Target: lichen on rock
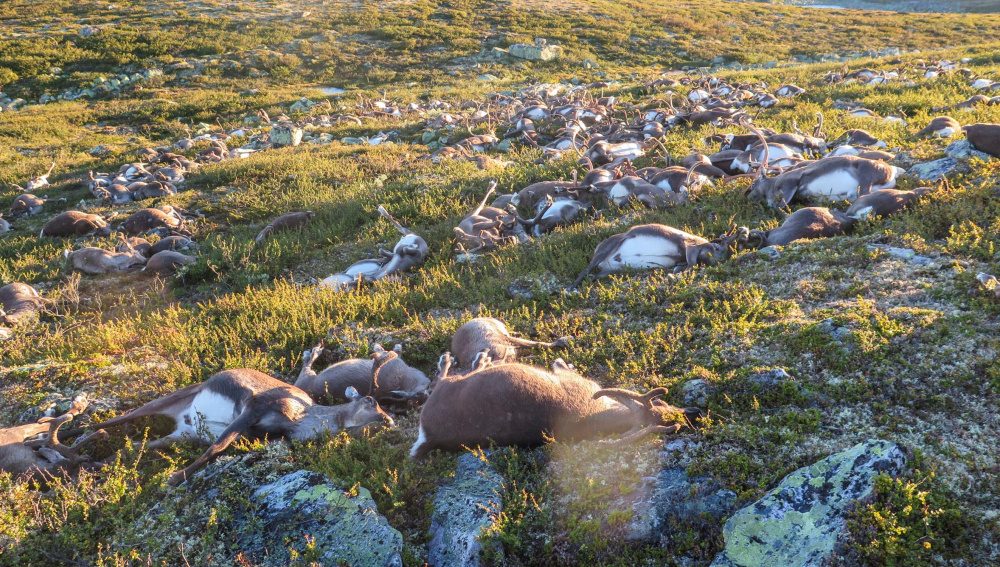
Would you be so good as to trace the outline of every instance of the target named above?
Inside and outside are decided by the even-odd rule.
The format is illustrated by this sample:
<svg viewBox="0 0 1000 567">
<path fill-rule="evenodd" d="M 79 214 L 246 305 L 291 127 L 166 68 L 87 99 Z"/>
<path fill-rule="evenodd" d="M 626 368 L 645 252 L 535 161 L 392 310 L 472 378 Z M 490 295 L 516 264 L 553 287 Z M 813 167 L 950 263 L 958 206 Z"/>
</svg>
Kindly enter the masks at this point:
<svg viewBox="0 0 1000 567">
<path fill-rule="evenodd" d="M 750 505 L 737 511 L 725 524 L 723 532 L 726 544 L 724 550 L 713 560 L 712 567 L 748 567 L 762 565 L 780 565 L 790 567 L 820 566 L 834 553 L 837 541 L 847 525 L 845 516 L 851 505 L 868 497 L 873 490 L 875 477 L 881 474 L 899 475 L 905 467 L 906 457 L 900 447 L 889 441 L 869 440 L 795 471 L 784 478 L 778 486 Z"/>
<path fill-rule="evenodd" d="M 428 546 L 428 563 L 433 567 L 450 567 L 454 566 L 471 567 L 480 565 L 480 560 L 483 549 L 479 538 L 482 530 L 492 524 L 492 513 L 499 510 L 501 503 L 500 495 L 503 479 L 488 462 L 469 452 L 458 459 L 454 479 L 439 487 L 435 496 L 430 531 L 432 538 Z"/>
</svg>

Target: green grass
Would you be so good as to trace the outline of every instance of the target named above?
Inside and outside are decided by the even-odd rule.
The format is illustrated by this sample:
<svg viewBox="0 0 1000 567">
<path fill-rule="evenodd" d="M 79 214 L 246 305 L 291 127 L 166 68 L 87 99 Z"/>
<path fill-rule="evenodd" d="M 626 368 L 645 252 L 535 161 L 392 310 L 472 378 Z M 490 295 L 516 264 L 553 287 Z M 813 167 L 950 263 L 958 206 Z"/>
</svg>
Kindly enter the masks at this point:
<svg viewBox="0 0 1000 567">
<path fill-rule="evenodd" d="M 398 130 L 403 143 L 383 146 L 306 145 L 204 167 L 190 177 L 187 191 L 160 201 L 203 213 L 191 228 L 201 247 L 198 263 L 166 283 L 137 274 L 77 278 L 65 273 L 61 252 L 73 242 L 38 240 L 37 231 L 48 217 L 89 197 L 76 181 L 89 170 L 109 171 L 132 159 L 134 150 L 175 140 L 187 124 L 203 122 L 234 128 L 260 107 L 275 115 L 306 94 L 318 101 L 317 84 L 353 87 L 333 110 L 349 112 L 357 96 L 385 95 L 406 102 L 439 97 L 456 103 L 537 80 L 613 78 L 607 93 L 640 105 L 654 97 L 642 85 L 666 67 L 704 64 L 719 55 L 741 63 L 783 62 L 776 69 L 720 70 L 729 80 L 800 84 L 810 92 L 758 116 L 762 125 L 788 130 L 794 120 L 806 130 L 821 109 L 830 134 L 861 127 L 921 160 L 939 157 L 944 144 L 912 137 L 942 107 L 973 94 L 958 76 L 876 88 L 822 83 L 842 63 L 786 64 L 789 57 L 896 47 L 923 51 L 897 58 L 854 60 L 850 67 L 906 68 L 921 60 L 967 58 L 977 75 L 998 76 L 998 45 L 982 43 L 976 32 L 997 27 L 996 16 L 940 15 L 931 20 L 692 0 L 669 4 L 590 2 L 584 4 L 422 2 L 293 5 L 313 15 L 292 20 L 276 3 L 260 2 L 214 14 L 176 2 L 120 2 L 123 22 L 97 2 L 10 2 L 1 6 L 0 77 L 8 94 L 30 96 L 79 84 L 123 66 L 169 65 L 176 57 L 209 57 L 201 76 L 166 78 L 109 100 L 58 103 L 0 114 L 0 211 L 20 193 L 12 187 L 58 162 L 47 210 L 0 239 L 0 282 L 29 281 L 53 301 L 40 324 L 1 344 L 0 423 L 9 424 L 47 399 L 85 390 L 106 403 L 94 418 L 109 417 L 224 368 L 252 367 L 291 379 L 304 349 L 323 339 L 338 358 L 365 355 L 372 343 L 403 343 L 406 361 L 430 373 L 456 328 L 471 315 L 496 315 L 524 337 L 574 337 L 570 351 L 531 353 L 529 362 L 547 365 L 559 355 L 604 385 L 640 389 L 667 385 L 671 402 L 681 404 L 681 385 L 696 377 L 711 383 L 710 418 L 690 456 L 689 473 L 711 475 L 748 502 L 775 485 L 785 474 L 866 437 L 887 437 L 923 454 L 920 471 L 935 470 L 934 482 L 922 482 L 924 473 L 880 482 L 876 499 L 852 520 L 852 551 L 873 564 L 962 559 L 975 565 L 990 561 L 984 537 L 1000 535 L 996 524 L 976 520 L 998 505 L 997 472 L 989 463 L 998 379 L 997 303 L 972 292 L 976 272 L 1000 272 L 999 161 L 974 162 L 970 171 L 891 220 L 864 223 L 850 236 L 788 246 L 773 262 L 747 253 L 727 263 L 682 274 L 625 274 L 586 284 L 581 293 L 565 292 L 599 241 L 625 228 L 616 218 L 628 212 L 631 224 L 662 222 L 706 236 L 724 232 L 732 222 L 755 227 L 775 227 L 781 215 L 744 200 L 741 181 L 707 188 L 694 203 L 666 211 L 614 211 L 519 247 L 506 247 L 471 264 L 454 260 L 451 230 L 495 178 L 502 192 L 570 174 L 572 161 L 535 165 L 536 151 L 519 149 L 506 156 L 514 165 L 482 171 L 467 163 L 423 161 L 422 122 L 415 116 L 325 128 L 335 138 Z M 503 506 L 488 534 L 490 560 L 506 565 L 671 563 L 684 555 L 708 562 L 722 543 L 719 532 L 679 534 L 671 547 L 623 543 L 619 536 L 630 509 L 620 503 L 654 465 L 652 442 L 629 450 L 555 445 L 539 451 L 501 450 L 491 459 L 504 478 Z M 0 475 L 0 564 L 176 562 L 178 551 L 143 543 L 133 522 L 164 495 L 162 481 L 175 464 L 195 456 L 197 447 L 181 447 L 162 458 L 127 453 L 106 471 L 42 492 Z M 453 466 L 453 455 L 436 455 L 418 464 L 404 458 L 415 435 L 415 415 L 395 430 L 370 438 L 333 437 L 291 447 L 290 462 L 370 490 L 382 514 L 405 536 L 407 564 L 422 564 L 434 488 Z M 384 281 L 349 294 L 317 291 L 312 283 L 395 241 L 397 233 L 374 212 L 381 202 L 432 247 L 426 266 L 399 282 Z M 568 57 L 550 64 L 501 62 L 478 53 L 537 35 L 565 44 Z M 305 207 L 318 213 L 306 230 L 281 234 L 255 250 L 249 242 L 271 216 Z M 854 100 L 880 113 L 906 111 L 911 128 L 855 118 L 829 108 L 838 99 Z M 933 267 L 914 267 L 866 247 L 874 242 L 909 247 L 934 258 Z M 717 129 L 673 130 L 663 141 L 671 156 L 680 157 Z M 759 388 L 746 379 L 752 371 L 784 367 L 794 380 L 775 389 Z M 79 21 L 113 28 L 86 41 L 60 25 Z M 962 113 L 961 122 L 1000 121 L 1000 106 Z M 136 206 L 92 209 L 120 220 Z M 847 330 L 840 341 L 823 329 L 826 319 Z M 87 152 L 100 143 L 111 155 L 96 159 Z M 533 291 L 530 299 L 510 293 L 513 284 Z M 474 80 L 486 72 L 502 77 L 496 84 Z M 211 553 L 207 540 L 190 557 Z M 954 438 L 975 424 L 976 434 Z"/>
</svg>

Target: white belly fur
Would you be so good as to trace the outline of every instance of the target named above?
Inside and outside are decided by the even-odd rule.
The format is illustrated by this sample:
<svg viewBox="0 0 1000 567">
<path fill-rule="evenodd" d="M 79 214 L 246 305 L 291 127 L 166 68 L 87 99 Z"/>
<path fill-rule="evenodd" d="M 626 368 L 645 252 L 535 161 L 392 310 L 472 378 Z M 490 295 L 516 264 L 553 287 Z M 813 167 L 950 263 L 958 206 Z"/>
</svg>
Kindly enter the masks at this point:
<svg viewBox="0 0 1000 567">
<path fill-rule="evenodd" d="M 185 422 L 184 417 L 190 417 L 192 433 L 200 437 L 210 436 L 210 441 L 220 436 L 236 417 L 236 410 L 234 402 L 230 399 L 209 390 L 203 390 L 196 395 L 184 416 L 180 420 Z M 178 427 L 183 427 L 186 423 L 178 423 Z"/>
<path fill-rule="evenodd" d="M 836 201 L 841 200 L 855 200 L 858 196 L 859 187 L 857 179 L 848 171 L 843 170 L 824 174 L 807 183 L 803 192 L 806 196 L 815 197 L 821 197 Z"/>
<path fill-rule="evenodd" d="M 600 270 L 605 273 L 617 272 L 626 269 L 671 268 L 676 265 L 682 256 L 681 252 L 674 243 L 666 239 L 650 236 L 639 236 L 626 240 L 617 251 L 599 265 Z"/>
</svg>

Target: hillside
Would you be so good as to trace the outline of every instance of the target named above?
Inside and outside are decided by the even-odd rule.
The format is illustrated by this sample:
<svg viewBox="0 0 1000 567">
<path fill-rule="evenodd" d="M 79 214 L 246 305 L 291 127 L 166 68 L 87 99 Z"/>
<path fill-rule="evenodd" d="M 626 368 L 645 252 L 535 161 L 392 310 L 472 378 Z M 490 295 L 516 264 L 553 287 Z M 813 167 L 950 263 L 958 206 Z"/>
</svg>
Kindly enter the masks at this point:
<svg viewBox="0 0 1000 567">
<path fill-rule="evenodd" d="M 741 2 L 534 1 L 178 1 L 11 0 L 0 5 L 0 209 L 13 231 L 0 235 L 0 284 L 27 282 L 47 300 L 38 321 L 12 327 L 0 341 L 0 427 L 32 422 L 85 392 L 91 408 L 73 424 L 85 428 L 229 368 L 252 368 L 294 383 L 306 349 L 326 345 L 317 367 L 400 344 L 407 363 L 432 377 L 457 328 L 473 316 L 496 316 L 517 336 L 543 341 L 570 336 L 569 348 L 521 351 L 524 362 L 548 368 L 560 357 L 600 385 L 640 391 L 667 387 L 666 402 L 705 411 L 699 427 L 631 443 L 555 442 L 536 449 L 498 448 L 469 457 L 442 450 L 412 461 L 420 410 L 398 411 L 392 429 L 278 445 L 240 439 L 203 478 L 175 488 L 166 479 L 204 451 L 194 442 L 147 450 L 143 427 L 115 433 L 87 450 L 107 466 L 39 486 L 0 471 L 0 565 L 264 564 L 243 536 L 282 530 L 290 521 L 232 529 L 249 507 L 250 490 L 284 473 L 315 472 L 362 500 L 399 533 L 402 564 L 425 565 L 438 489 L 471 461 L 488 463 L 495 475 L 482 543 L 484 565 L 709 565 L 724 548 L 725 519 L 768 493 L 792 472 L 874 438 L 897 444 L 908 462 L 894 475 L 878 476 L 872 495 L 848 510 L 834 565 L 986 565 L 1000 563 L 1000 470 L 997 463 L 1000 301 L 977 280 L 978 273 L 1000 275 L 1000 159 L 967 153 L 948 170 L 947 183 L 900 175 L 896 188 L 933 187 L 917 204 L 890 217 L 861 220 L 846 234 L 735 253 L 726 260 L 681 271 L 631 271 L 571 286 L 602 240 L 636 225 L 660 222 L 711 240 L 737 226 L 766 231 L 782 224 L 786 213 L 747 198 L 748 178 L 717 180 L 674 207 L 600 206 L 545 235 L 473 256 L 456 252 L 454 230 L 496 181 L 498 194 L 514 193 L 532 183 L 586 176 L 573 149 L 552 160 L 518 133 L 506 138 L 515 105 L 560 97 L 604 108 L 604 121 L 641 124 L 648 112 L 683 109 L 694 90 L 726 84 L 768 93 L 792 83 L 805 93 L 743 108 L 758 128 L 811 132 L 821 111 L 828 140 L 859 128 L 884 141 L 893 165 L 906 169 L 943 158 L 952 141 L 915 135 L 934 117 L 949 113 L 963 124 L 1000 123 L 1000 103 L 945 110 L 978 94 L 974 80 L 1000 81 L 1000 14 L 876 14 Z M 91 245 L 113 250 L 120 236 L 39 237 L 47 221 L 68 209 L 100 215 L 115 229 L 137 209 L 169 205 L 184 211 L 195 260 L 170 276 L 135 270 L 92 276 L 69 269 L 63 252 Z M 117 205 L 94 197 L 87 174 L 115 172 L 161 146 L 193 165 L 175 193 Z M 376 211 L 379 204 L 429 244 L 423 266 L 343 292 L 320 288 L 318 282 L 397 243 L 400 233 Z M 689 522 L 659 524 L 634 537 L 666 469 L 728 498 L 724 514 L 688 512 Z M 692 152 L 719 152 L 718 134 L 748 134 L 744 125 L 677 122 L 656 132 L 633 167 L 675 165 Z M 40 214 L 17 217 L 8 212 L 28 182 L 54 164 Z M 264 548 L 296 564 L 323 563 L 322 546 L 290 538 Z M 562 47 L 560 58 L 545 62 L 513 58 L 507 48 L 537 38 Z M 305 209 L 316 214 L 304 226 L 253 242 L 275 216 Z M 302 145 L 275 148 L 272 125 L 305 128 Z M 474 135 L 498 137 L 486 147 L 427 157 Z M 227 150 L 247 148 L 245 159 L 214 157 L 212 136 L 222 133 Z M 539 119 L 541 146 L 570 123 Z M 844 77 L 863 68 L 886 80 L 879 84 Z M 154 439 L 170 427 L 150 421 Z"/>
</svg>

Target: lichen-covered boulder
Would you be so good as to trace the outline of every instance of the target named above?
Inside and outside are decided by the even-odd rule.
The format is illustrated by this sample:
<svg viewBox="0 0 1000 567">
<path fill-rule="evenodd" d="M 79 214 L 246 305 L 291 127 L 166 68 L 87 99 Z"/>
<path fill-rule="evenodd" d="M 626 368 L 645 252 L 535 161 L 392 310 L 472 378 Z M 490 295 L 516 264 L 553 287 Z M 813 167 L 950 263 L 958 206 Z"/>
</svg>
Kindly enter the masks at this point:
<svg viewBox="0 0 1000 567">
<path fill-rule="evenodd" d="M 334 485 L 323 475 L 312 471 L 299 470 L 281 477 L 274 481 L 257 489 L 251 499 L 259 506 L 255 520 L 262 527 L 258 532 L 239 532 L 239 540 L 250 547 L 259 545 L 270 553 L 264 561 L 265 565 L 287 565 L 290 560 L 286 545 L 303 552 L 309 538 L 319 564 L 383 567 L 401 567 L 402 536 L 377 512 L 376 505 L 367 489 L 361 488 L 352 493 Z"/>
<path fill-rule="evenodd" d="M 479 565 L 483 548 L 479 538 L 482 530 L 492 524 L 491 513 L 498 511 L 501 505 L 500 492 L 503 479 L 488 462 L 473 454 L 466 454 L 459 457 L 454 479 L 439 487 L 434 499 L 430 531 L 432 538 L 428 546 L 428 564 L 432 567 L 470 567 Z"/>
<path fill-rule="evenodd" d="M 557 59 L 562 55 L 562 47 L 557 45 L 549 45 L 545 39 L 536 39 L 535 44 L 513 44 L 508 47 L 508 53 L 512 56 L 522 59 L 538 61 L 549 61 Z"/>
<path fill-rule="evenodd" d="M 123 552 L 136 549 L 161 564 L 230 565 L 244 563 L 265 566 L 284 566 L 293 563 L 292 556 L 326 565 L 389 567 L 402 566 L 402 537 L 378 512 L 369 492 L 363 488 L 345 489 L 317 472 L 299 470 L 284 443 L 268 443 L 260 450 L 239 456 L 224 456 L 177 488 L 168 489 L 163 498 L 127 529 L 117 530 L 108 543 L 112 550 Z"/>
<path fill-rule="evenodd" d="M 304 133 L 303 129 L 289 124 L 276 124 L 270 130 L 269 139 L 273 147 L 297 146 L 301 143 Z"/>
<path fill-rule="evenodd" d="M 952 173 L 957 171 L 959 167 L 959 161 L 951 157 L 947 157 L 936 160 L 917 164 L 910 168 L 907 173 L 924 181 L 935 181 L 943 178 Z"/>
<path fill-rule="evenodd" d="M 882 440 L 869 440 L 793 472 L 784 478 L 777 487 L 752 504 L 736 512 L 724 525 L 725 549 L 713 560 L 712 567 L 747 567 L 765 565 L 780 565 L 786 567 L 820 567 L 834 553 L 837 541 L 845 529 L 845 514 L 854 503 L 868 497 L 873 490 L 875 477 L 880 474 L 899 475 L 905 467 L 906 457 L 897 444 Z"/>
</svg>

